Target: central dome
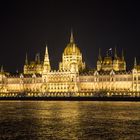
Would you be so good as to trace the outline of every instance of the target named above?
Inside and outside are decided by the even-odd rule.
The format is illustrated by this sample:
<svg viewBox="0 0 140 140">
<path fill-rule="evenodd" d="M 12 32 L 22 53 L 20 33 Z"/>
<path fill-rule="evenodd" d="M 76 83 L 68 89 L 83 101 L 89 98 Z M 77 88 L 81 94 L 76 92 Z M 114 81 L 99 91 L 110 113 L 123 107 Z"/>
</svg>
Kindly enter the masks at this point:
<svg viewBox="0 0 140 140">
<path fill-rule="evenodd" d="M 81 55 L 80 50 L 75 43 L 69 43 L 66 47 L 64 51 L 64 55 L 71 55 L 75 54 L 80 55 L 80 53 Z"/>
<path fill-rule="evenodd" d="M 71 55 L 76 54 L 77 55 L 81 55 L 80 49 L 78 47 L 75 43 L 74 40 L 72 31 L 71 33 L 70 42 L 66 47 L 64 51 L 64 55 Z"/>
</svg>

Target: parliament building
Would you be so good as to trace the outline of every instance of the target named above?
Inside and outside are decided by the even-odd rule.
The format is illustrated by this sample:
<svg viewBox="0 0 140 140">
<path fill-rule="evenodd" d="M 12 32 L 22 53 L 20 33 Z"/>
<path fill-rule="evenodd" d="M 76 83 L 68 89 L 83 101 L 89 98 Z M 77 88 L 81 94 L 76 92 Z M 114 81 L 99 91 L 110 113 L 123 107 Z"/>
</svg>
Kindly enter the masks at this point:
<svg viewBox="0 0 140 140">
<path fill-rule="evenodd" d="M 124 57 L 123 50 L 120 56 L 115 48 L 114 51 L 113 56 L 107 53 L 103 58 L 99 48 L 99 52 L 96 68 L 89 70 L 87 69 L 86 64 L 83 60 L 82 53 L 77 45 L 74 40 L 73 34 L 71 31 L 70 40 L 66 47 L 62 55 L 62 60 L 59 64 L 59 70 L 52 70 L 49 58 L 49 51 L 47 45 L 43 61 L 40 60 L 39 54 L 36 54 L 35 61 L 29 62 L 26 54 L 26 57 L 24 66 L 23 73 L 16 74 L 14 75 L 4 71 L 2 66 L 0 73 L 0 97 L 14 97 L 18 96 L 41 97 L 68 97 L 73 96 L 75 97 L 80 96 L 84 97 L 91 96 L 89 97 L 96 96 L 125 96 L 140 97 L 140 66 L 137 65 L 136 58 L 134 60 L 134 64 L 133 69 L 128 71 L 126 68 L 126 62 Z"/>
</svg>

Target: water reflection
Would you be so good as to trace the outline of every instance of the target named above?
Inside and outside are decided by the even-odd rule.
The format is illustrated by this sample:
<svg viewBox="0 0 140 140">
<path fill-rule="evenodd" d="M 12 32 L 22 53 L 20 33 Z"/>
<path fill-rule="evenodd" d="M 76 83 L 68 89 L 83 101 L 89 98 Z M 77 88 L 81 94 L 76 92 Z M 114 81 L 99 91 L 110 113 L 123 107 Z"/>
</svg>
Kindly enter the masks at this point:
<svg viewBox="0 0 140 140">
<path fill-rule="evenodd" d="M 10 101 L 12 102 L 0 102 L 0 139 L 29 139 L 33 140 L 52 139 L 61 139 L 65 140 L 70 139 L 70 140 L 81 139 L 87 140 L 92 139 L 97 139 L 101 140 L 106 139 L 140 139 L 140 103 L 136 102 L 92 102 L 88 102 L 52 101 L 31 101 L 33 102 L 21 101 L 16 102 Z"/>
</svg>

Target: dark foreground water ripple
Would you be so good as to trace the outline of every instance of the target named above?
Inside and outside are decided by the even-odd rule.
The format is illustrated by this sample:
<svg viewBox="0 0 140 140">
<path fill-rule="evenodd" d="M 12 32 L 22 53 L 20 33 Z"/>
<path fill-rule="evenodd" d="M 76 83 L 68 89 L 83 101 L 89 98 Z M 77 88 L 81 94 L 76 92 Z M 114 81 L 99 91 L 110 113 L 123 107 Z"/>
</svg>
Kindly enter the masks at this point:
<svg viewBox="0 0 140 140">
<path fill-rule="evenodd" d="M 107 140 L 105 139 L 114 140 L 140 140 L 140 102 L 111 102 L 75 101 L 0 101 L 0 140 L 34 140 L 94 140 Z"/>
</svg>

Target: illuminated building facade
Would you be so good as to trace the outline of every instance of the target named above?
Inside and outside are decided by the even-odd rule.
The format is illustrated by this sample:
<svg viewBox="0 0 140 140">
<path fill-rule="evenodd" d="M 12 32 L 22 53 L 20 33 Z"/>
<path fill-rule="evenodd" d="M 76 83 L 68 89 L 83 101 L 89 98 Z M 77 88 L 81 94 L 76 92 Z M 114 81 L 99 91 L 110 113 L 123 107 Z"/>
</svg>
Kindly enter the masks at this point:
<svg viewBox="0 0 140 140">
<path fill-rule="evenodd" d="M 40 97 L 47 96 L 59 96 L 63 97 L 76 96 L 140 96 L 140 66 L 138 66 L 135 58 L 134 64 L 134 68 L 128 72 L 126 69 L 126 64 L 124 56 L 122 51 L 121 57 L 119 57 L 115 48 L 114 56 L 110 55 L 107 53 L 105 57 L 101 57 L 100 49 L 99 54 L 97 62 L 97 68 L 93 70 L 86 70 L 86 66 L 83 60 L 81 51 L 77 45 L 74 40 L 73 34 L 71 31 L 70 41 L 64 50 L 62 57 L 62 62 L 59 63 L 59 70 L 52 70 L 51 68 L 48 50 L 47 46 L 45 52 L 44 61 L 41 61 L 38 53 L 36 56 L 35 61 L 29 62 L 26 54 L 25 63 L 23 73 L 18 74 L 14 75 L 4 72 L 3 67 L 1 68 L 0 77 L 0 96 L 4 97 L 11 96 L 42 96 Z"/>
</svg>

